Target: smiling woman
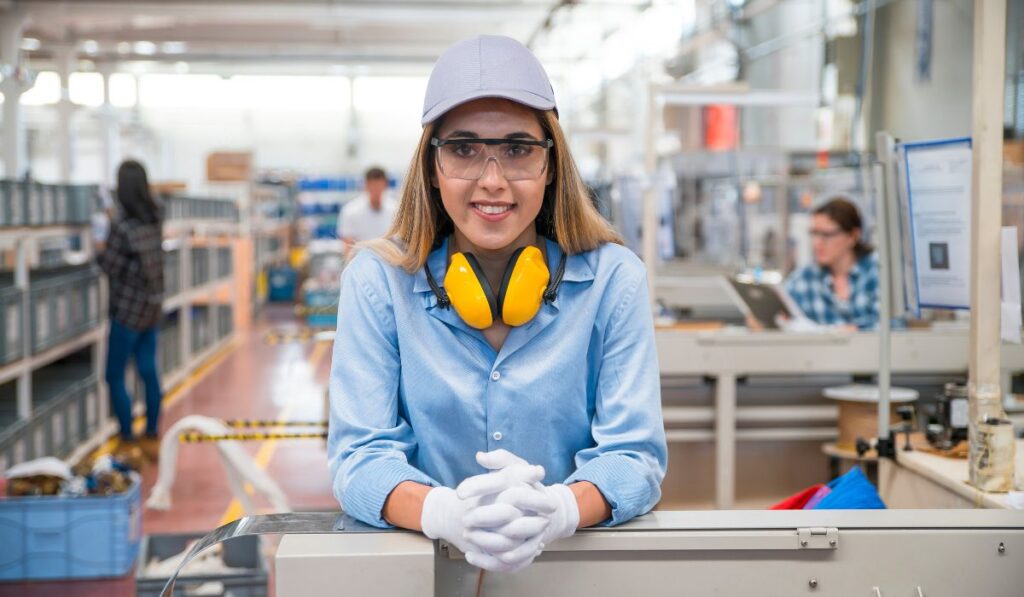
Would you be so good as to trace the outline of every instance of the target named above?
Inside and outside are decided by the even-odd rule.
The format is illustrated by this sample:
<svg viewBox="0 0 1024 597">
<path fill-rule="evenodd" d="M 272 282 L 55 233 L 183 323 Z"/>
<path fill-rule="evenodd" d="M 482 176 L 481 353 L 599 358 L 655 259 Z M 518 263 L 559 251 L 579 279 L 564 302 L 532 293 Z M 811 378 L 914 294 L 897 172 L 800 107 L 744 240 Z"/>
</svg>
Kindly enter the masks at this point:
<svg viewBox="0 0 1024 597">
<path fill-rule="evenodd" d="M 648 511 L 658 502 L 667 460 L 653 328 L 644 267 L 592 205 L 574 163 L 558 121 L 553 91 L 542 67 L 529 50 L 511 38 L 482 36 L 456 44 L 442 55 L 431 74 L 424 103 L 423 129 L 389 236 L 363 245 L 343 274 L 331 383 L 331 416 L 328 449 L 335 494 L 347 513 L 370 524 L 422 530 L 428 537 L 445 539 L 463 551 L 470 563 L 488 570 L 516 570 L 528 565 L 550 541 L 573 534 L 578 527 L 620 523 Z"/>
</svg>

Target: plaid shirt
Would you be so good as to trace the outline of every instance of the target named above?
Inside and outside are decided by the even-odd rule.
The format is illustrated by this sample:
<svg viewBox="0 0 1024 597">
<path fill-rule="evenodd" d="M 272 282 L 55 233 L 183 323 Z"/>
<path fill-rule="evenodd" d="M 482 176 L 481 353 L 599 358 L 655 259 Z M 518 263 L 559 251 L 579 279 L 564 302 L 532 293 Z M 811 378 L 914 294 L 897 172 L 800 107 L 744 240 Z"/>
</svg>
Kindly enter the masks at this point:
<svg viewBox="0 0 1024 597">
<path fill-rule="evenodd" d="M 852 324 L 863 330 L 875 329 L 879 321 L 879 269 L 876 253 L 871 253 L 857 261 L 849 274 L 851 291 L 849 300 L 843 302 L 834 294 L 832 273 L 815 263 L 803 267 L 793 272 L 785 282 L 785 289 L 808 318 L 822 325 L 837 325 Z"/>
<path fill-rule="evenodd" d="M 164 289 L 162 235 L 160 227 L 129 219 L 120 219 L 112 225 L 107 241 L 107 246 L 99 258 L 99 264 L 108 276 L 110 283 L 110 315 L 114 320 L 130 328 L 141 331 L 157 325 L 161 319 Z"/>
</svg>

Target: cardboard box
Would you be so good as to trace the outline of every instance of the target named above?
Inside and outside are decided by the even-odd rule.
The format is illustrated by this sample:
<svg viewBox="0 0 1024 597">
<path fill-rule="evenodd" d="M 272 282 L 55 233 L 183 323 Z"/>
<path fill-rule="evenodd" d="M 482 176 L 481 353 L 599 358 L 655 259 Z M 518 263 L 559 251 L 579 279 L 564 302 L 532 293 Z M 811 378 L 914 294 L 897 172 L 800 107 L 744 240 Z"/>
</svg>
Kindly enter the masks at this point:
<svg viewBox="0 0 1024 597">
<path fill-rule="evenodd" d="M 245 182 L 251 180 L 252 162 L 252 154 L 248 152 L 216 152 L 210 154 L 207 159 L 207 180 L 219 182 Z"/>
<path fill-rule="evenodd" d="M 1024 166 L 1024 140 L 1006 140 L 1004 143 L 1004 147 L 1003 154 L 1005 163 L 1014 164 L 1020 166 Z"/>
</svg>

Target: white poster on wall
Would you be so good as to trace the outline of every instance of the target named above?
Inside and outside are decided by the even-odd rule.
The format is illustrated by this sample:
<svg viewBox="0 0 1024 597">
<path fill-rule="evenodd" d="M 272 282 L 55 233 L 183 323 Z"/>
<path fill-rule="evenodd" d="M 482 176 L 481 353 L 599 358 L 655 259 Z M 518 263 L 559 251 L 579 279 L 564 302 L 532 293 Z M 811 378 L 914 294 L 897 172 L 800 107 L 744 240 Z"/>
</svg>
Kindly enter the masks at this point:
<svg viewBox="0 0 1024 597">
<path fill-rule="evenodd" d="M 913 283 L 918 305 L 924 308 L 970 309 L 970 255 L 972 160 L 971 140 L 966 138 L 939 141 L 903 144 L 902 150 L 907 194 L 914 272 Z"/>
<path fill-rule="evenodd" d="M 1017 228 L 1014 226 L 1002 227 L 1001 234 L 1001 337 L 1004 341 L 1018 344 L 1022 344 L 1021 337 L 1022 318 L 1020 264 L 1018 258 L 1018 247 Z"/>
</svg>

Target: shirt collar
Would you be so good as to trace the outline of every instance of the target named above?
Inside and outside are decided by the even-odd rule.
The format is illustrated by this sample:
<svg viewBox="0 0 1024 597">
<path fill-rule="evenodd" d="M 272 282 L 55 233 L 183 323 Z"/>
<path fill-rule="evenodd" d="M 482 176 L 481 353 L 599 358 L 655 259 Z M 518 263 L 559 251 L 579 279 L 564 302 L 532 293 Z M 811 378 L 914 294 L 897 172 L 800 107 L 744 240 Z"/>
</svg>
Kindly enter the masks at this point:
<svg viewBox="0 0 1024 597">
<path fill-rule="evenodd" d="M 595 276 L 593 269 L 583 253 L 567 257 L 562 283 L 575 283 L 592 281 Z M 446 236 L 438 247 L 428 255 L 427 263 L 435 280 L 439 286 L 443 284 L 443 280 L 447 270 L 448 241 L 450 237 Z M 556 242 L 550 239 L 546 239 L 546 251 L 549 270 L 553 278 L 557 268 L 558 262 L 562 254 L 562 250 Z M 415 275 L 413 291 L 417 293 L 432 292 L 423 267 Z"/>
<path fill-rule="evenodd" d="M 870 271 L 874 254 L 871 253 L 856 260 L 849 273 L 851 281 L 857 279 L 862 275 Z M 815 261 L 813 264 L 813 268 L 819 278 L 828 281 L 832 279 L 833 275 L 829 269 L 822 266 Z"/>
</svg>

